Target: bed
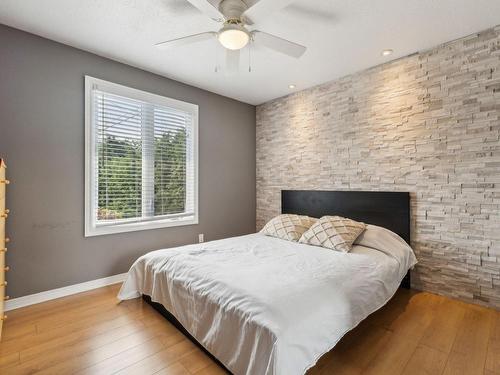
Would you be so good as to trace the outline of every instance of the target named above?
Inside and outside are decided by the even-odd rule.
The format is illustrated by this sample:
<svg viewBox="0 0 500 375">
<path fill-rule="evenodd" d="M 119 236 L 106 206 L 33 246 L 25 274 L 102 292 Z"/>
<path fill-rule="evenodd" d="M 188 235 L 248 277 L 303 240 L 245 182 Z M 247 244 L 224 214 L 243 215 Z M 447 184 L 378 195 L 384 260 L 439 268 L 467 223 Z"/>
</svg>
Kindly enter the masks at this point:
<svg viewBox="0 0 500 375">
<path fill-rule="evenodd" d="M 370 224 L 349 253 L 342 253 L 315 246 L 283 240 L 258 233 L 204 243 L 154 251 L 139 258 L 132 266 L 118 296 L 122 300 L 142 296 L 189 337 L 209 353 L 231 373 L 239 374 L 304 374 L 324 354 L 333 348 L 340 339 L 369 315 L 387 303 L 400 285 L 409 286 L 409 269 L 417 262 L 408 244 L 410 232 L 409 193 L 396 192 L 282 191 L 282 212 L 320 217 L 324 215 L 339 215 Z"/>
</svg>

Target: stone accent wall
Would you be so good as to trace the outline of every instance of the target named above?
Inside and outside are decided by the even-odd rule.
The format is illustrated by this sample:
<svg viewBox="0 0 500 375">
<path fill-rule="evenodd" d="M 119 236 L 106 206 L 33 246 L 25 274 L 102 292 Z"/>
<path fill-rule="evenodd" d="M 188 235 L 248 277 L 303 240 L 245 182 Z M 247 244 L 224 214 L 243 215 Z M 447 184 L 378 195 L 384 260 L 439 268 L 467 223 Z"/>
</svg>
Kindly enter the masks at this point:
<svg viewBox="0 0 500 375">
<path fill-rule="evenodd" d="M 295 189 L 411 191 L 412 225 L 412 246 L 420 262 L 412 274 L 413 287 L 465 300 L 500 308 L 500 26 L 462 39 L 266 103 L 257 107 L 257 229 L 280 211 L 280 189 Z"/>
</svg>

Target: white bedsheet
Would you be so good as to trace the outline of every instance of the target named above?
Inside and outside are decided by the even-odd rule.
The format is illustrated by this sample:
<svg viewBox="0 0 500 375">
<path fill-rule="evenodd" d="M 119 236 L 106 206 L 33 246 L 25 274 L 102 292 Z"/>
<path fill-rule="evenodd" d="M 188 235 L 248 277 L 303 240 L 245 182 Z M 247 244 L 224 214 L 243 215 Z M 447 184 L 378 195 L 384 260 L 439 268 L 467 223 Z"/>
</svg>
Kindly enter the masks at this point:
<svg viewBox="0 0 500 375">
<path fill-rule="evenodd" d="M 400 239 L 383 233 L 373 237 L 385 248 L 381 251 L 357 244 L 351 253 L 343 253 L 256 234 L 150 252 L 137 260 L 130 269 L 128 276 L 119 293 L 119 299 L 130 299 L 145 294 L 166 307 L 192 335 L 235 374 L 274 374 L 287 375 L 302 374 L 316 363 L 319 357 L 335 346 L 342 336 L 370 314 L 384 305 L 394 294 L 408 269 L 416 263 L 412 250 Z M 370 245 L 369 235 L 362 243 Z"/>
</svg>

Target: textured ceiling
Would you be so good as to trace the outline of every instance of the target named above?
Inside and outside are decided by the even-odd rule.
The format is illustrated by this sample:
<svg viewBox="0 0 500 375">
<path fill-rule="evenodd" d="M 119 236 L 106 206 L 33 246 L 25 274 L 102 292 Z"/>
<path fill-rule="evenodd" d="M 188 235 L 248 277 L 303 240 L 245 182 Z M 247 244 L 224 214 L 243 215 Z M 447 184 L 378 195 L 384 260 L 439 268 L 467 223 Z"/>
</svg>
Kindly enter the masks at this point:
<svg viewBox="0 0 500 375">
<path fill-rule="evenodd" d="M 248 49 L 243 50 L 239 72 L 231 74 L 221 70 L 215 72 L 217 57 L 222 66 L 223 52 L 215 40 L 179 47 L 172 50 L 159 50 L 152 45 L 168 39 L 210 30 L 215 32 L 220 26 L 201 13 L 185 0 L 1 0 L 0 5 L 0 23 L 17 28 L 138 67 L 149 71 L 252 104 L 258 104 L 290 93 L 289 84 L 296 84 L 296 91 L 327 81 L 476 32 L 500 23 L 500 0 L 298 0 L 288 7 L 257 21 L 254 27 L 308 46 L 307 51 L 298 61 L 261 47 L 253 47 L 251 55 L 252 72 L 248 72 Z M 389 57 L 382 57 L 380 51 L 391 47 L 395 52 Z"/>
</svg>

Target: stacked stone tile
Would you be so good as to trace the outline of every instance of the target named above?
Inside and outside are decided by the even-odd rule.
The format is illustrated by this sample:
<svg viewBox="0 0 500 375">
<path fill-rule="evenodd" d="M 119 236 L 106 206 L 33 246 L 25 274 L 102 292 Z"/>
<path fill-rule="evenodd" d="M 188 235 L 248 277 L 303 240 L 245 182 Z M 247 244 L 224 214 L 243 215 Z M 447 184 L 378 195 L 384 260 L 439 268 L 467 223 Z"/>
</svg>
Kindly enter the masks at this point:
<svg viewBox="0 0 500 375">
<path fill-rule="evenodd" d="M 288 189 L 411 191 L 412 225 L 412 246 L 420 262 L 412 274 L 412 287 L 500 308 L 500 26 L 465 38 L 263 104 L 257 107 L 257 229 L 262 228 L 266 221 L 280 212 L 280 190 Z"/>
</svg>

